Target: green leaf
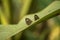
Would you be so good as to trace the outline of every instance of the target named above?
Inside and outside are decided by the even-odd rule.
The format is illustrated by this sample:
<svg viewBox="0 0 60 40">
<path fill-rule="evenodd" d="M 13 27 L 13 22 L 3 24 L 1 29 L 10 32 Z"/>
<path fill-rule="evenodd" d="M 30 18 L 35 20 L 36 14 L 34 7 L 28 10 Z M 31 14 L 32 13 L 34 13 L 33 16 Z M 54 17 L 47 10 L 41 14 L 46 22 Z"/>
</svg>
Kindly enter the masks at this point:
<svg viewBox="0 0 60 40">
<path fill-rule="evenodd" d="M 57 14 L 59 14 L 60 8 L 60 1 L 55 1 L 52 3 L 46 8 L 40 12 L 33 14 L 25 16 L 17 25 L 9 25 L 3 26 L 5 25 L 0 25 L 0 40 L 5 40 L 14 35 L 22 31 L 27 28 L 36 24 L 44 21 L 49 19 L 49 18 L 53 17 Z M 32 20 L 32 23 L 29 25 L 26 24 L 25 19 L 26 18 L 28 18 Z M 36 15 L 40 18 L 36 21 L 34 21 L 34 15 Z"/>
</svg>

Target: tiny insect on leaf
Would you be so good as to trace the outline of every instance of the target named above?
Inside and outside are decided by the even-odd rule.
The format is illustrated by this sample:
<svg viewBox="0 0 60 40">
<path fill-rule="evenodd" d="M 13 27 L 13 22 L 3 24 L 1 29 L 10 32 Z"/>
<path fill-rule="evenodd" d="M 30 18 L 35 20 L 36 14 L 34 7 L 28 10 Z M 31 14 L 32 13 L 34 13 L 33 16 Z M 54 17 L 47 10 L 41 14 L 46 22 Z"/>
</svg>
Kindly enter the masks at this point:
<svg viewBox="0 0 60 40">
<path fill-rule="evenodd" d="M 28 18 L 25 19 L 27 25 L 30 25 L 32 22 L 33 21 Z"/>
<path fill-rule="evenodd" d="M 36 15 L 34 15 L 35 22 L 38 18 L 39 19 L 40 18 Z"/>
</svg>

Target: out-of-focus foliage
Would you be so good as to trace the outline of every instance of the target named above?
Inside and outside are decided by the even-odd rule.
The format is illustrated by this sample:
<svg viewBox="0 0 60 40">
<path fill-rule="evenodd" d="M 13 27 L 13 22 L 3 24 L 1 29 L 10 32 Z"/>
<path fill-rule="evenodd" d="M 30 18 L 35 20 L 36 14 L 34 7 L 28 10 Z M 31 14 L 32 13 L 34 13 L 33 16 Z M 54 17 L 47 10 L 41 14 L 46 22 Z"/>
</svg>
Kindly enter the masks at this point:
<svg viewBox="0 0 60 40">
<path fill-rule="evenodd" d="M 3 24 L 3 25 L 8 25 L 8 24 L 17 24 L 19 22 L 19 20 L 21 20 L 25 15 L 32 14 L 39 12 L 40 11 L 47 7 L 49 4 L 51 4 L 54 0 L 30 0 L 28 1 L 28 0 L 0 0 L 0 9 L 2 9 L 2 15 L 4 15 L 4 17 L 1 18 L 4 20 L 1 22 L 1 19 L 0 19 L 0 24 Z M 60 31 L 59 30 L 60 29 L 60 15 L 54 17 L 41 23 L 35 25 L 30 27 L 24 30 L 22 32 L 18 33 L 17 34 L 11 37 L 6 40 L 60 40 L 60 36 L 59 35 L 60 33 L 59 33 Z M 5 19 L 4 18 L 5 17 Z M 9 13 L 9 14 L 8 14 Z M 1 15 L 1 14 L 0 14 Z M 6 21 L 5 21 L 6 20 Z"/>
</svg>

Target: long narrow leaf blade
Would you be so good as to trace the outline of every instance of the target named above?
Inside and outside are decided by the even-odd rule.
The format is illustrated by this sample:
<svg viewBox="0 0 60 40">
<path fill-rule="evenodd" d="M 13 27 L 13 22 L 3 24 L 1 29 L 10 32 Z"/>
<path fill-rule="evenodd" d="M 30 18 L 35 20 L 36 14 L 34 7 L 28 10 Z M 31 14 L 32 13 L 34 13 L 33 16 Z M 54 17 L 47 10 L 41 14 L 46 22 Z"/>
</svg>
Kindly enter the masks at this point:
<svg viewBox="0 0 60 40">
<path fill-rule="evenodd" d="M 59 14 L 60 9 L 59 11 L 60 7 L 60 1 L 55 1 L 46 8 L 42 11 L 37 13 L 36 14 L 39 18 L 37 21 L 34 21 L 34 16 L 35 14 L 33 14 L 25 16 L 17 25 L 11 25 L 3 26 L 5 25 L 0 25 L 0 40 L 5 40 L 12 36 L 16 34 L 29 27 L 37 23 L 39 23 L 43 21 L 52 17 L 54 17 L 54 15 Z M 25 21 L 25 18 L 28 18 L 32 20 L 32 21 L 31 25 L 27 25 Z M 9 27 L 8 28 L 8 26 L 9 26 Z"/>
</svg>

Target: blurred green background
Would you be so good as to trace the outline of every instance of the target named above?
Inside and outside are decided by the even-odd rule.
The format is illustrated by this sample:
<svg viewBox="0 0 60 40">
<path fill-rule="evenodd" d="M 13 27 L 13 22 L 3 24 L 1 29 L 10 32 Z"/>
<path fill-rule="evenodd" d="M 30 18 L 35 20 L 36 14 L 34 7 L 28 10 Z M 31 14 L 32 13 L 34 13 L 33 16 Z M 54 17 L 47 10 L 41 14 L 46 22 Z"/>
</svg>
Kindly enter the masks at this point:
<svg viewBox="0 0 60 40">
<path fill-rule="evenodd" d="M 2 18 L 0 20 L 0 24 L 6 25 L 10 24 L 14 25 L 12 24 L 16 24 L 26 15 L 28 15 L 33 14 L 39 12 L 45 8 L 55 0 L 0 0 L 0 11 L 2 14 Z M 59 34 L 60 22 L 60 15 L 59 15 L 57 16 L 56 16 L 50 19 L 43 22 L 30 27 L 19 33 L 15 35 L 10 38 L 6 39 L 9 40 L 60 40 L 60 35 L 59 37 L 60 32 Z"/>
</svg>

